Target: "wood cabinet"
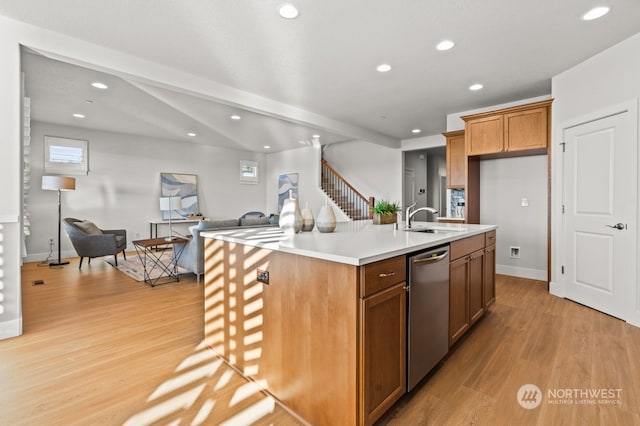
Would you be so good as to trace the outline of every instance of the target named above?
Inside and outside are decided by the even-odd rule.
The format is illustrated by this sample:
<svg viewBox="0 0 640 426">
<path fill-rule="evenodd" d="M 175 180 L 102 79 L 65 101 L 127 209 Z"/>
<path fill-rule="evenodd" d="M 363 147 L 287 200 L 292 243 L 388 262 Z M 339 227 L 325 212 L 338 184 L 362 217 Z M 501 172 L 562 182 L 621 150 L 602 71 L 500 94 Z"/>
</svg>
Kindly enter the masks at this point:
<svg viewBox="0 0 640 426">
<path fill-rule="evenodd" d="M 359 406 L 361 423 L 367 425 L 373 424 L 379 418 L 405 393 L 406 385 L 406 256 L 397 257 L 361 267 L 361 317 L 360 340 L 361 355 L 359 365 L 360 389 L 361 387 Z"/>
<path fill-rule="evenodd" d="M 446 159 L 447 187 L 451 189 L 463 189 L 466 185 L 466 151 L 465 146 L 464 131 L 457 131 L 453 132 L 442 133 L 446 138 Z"/>
<path fill-rule="evenodd" d="M 504 151 L 504 119 L 502 115 L 493 115 L 486 117 L 482 117 L 468 121 L 465 125 L 465 133 L 467 140 L 466 154 L 470 156 L 496 153 Z"/>
<path fill-rule="evenodd" d="M 487 254 L 486 247 L 487 233 L 452 242 L 450 246 L 451 261 L 450 265 L 449 324 L 449 346 L 453 345 L 485 312 L 487 307 L 487 297 L 495 298 L 495 274 L 491 283 L 487 281 L 492 275 L 487 274 L 488 268 L 495 272 L 495 254 L 492 258 L 494 265 L 489 265 L 491 260 Z M 491 231 L 493 235 L 493 253 L 495 253 L 495 231 Z"/>
<path fill-rule="evenodd" d="M 485 309 L 495 302 L 495 287 L 496 265 L 496 231 L 490 231 L 485 234 L 485 242 L 484 265 L 484 294 L 483 296 Z"/>
<path fill-rule="evenodd" d="M 542 154 L 546 153 L 550 137 L 550 107 L 552 100 L 539 102 L 500 110 L 481 113 L 462 117 L 465 122 L 465 143 L 467 156 L 492 155 L 501 154 L 524 155 Z"/>
</svg>

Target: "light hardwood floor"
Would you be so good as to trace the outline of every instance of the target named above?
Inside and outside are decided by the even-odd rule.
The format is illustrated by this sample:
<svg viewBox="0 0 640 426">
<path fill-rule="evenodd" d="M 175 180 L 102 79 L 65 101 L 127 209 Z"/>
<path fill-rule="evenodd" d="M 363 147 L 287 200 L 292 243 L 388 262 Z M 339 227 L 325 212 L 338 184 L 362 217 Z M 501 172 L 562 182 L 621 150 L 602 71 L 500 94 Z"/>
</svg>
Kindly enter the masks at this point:
<svg viewBox="0 0 640 426">
<path fill-rule="evenodd" d="M 24 336 L 0 341 L 0 425 L 34 425 L 263 424 L 286 425 L 300 423 L 273 400 L 237 374 L 201 345 L 203 334 L 203 288 L 191 278 L 153 288 L 134 281 L 97 258 L 79 272 L 75 258 L 70 265 L 54 270 L 33 263 L 23 266 Z M 544 282 L 497 276 L 497 301 L 434 373 L 398 403 L 379 423 L 383 425 L 549 425 L 640 424 L 640 329 L 577 304 L 548 295 Z M 550 390 L 565 389 L 594 390 L 604 388 L 621 389 L 619 404 L 567 404 L 568 398 L 561 398 L 562 404 L 552 404 L 547 397 Z M 518 404 L 517 393 L 522 384 L 536 384 L 545 396 L 539 407 L 528 411 Z M 46 285 L 32 286 L 35 279 L 45 279 Z"/>
<path fill-rule="evenodd" d="M 505 276 L 497 276 L 496 302 L 453 351 L 416 391 L 406 395 L 379 423 L 387 425 L 640 425 L 640 329 L 576 303 L 549 295 L 546 283 Z M 525 384 L 536 384 L 544 397 L 536 409 L 522 409 L 517 398 L 518 390 Z M 615 398 L 603 399 L 579 396 L 585 392 L 611 389 L 622 389 Z M 568 398 L 565 389 L 578 389 L 578 397 Z"/>
<path fill-rule="evenodd" d="M 31 262 L 22 268 L 24 335 L 0 341 L 0 425 L 118 425 L 277 424 L 289 425 L 301 424 L 270 397 L 262 393 L 255 384 L 249 383 L 201 344 L 203 337 L 203 287 L 191 276 L 185 276 L 180 282 L 151 287 L 133 280 L 101 260 L 95 259 L 78 271 L 78 259 L 71 259 L 71 264 L 61 269 L 50 269 Z M 45 285 L 31 285 L 36 279 L 44 279 Z"/>
</svg>

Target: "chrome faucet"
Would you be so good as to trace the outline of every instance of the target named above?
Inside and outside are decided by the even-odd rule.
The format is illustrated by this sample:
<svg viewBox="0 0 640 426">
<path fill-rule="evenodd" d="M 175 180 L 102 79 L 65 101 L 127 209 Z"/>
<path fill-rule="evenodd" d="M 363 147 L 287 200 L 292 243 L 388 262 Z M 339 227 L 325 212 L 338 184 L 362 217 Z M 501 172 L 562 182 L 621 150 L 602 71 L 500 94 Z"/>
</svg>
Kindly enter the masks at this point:
<svg viewBox="0 0 640 426">
<path fill-rule="evenodd" d="M 438 213 L 438 210 L 431 207 L 422 207 L 412 211 L 412 208 L 416 206 L 418 202 L 416 202 L 407 207 L 405 214 L 405 225 L 407 229 L 411 229 L 411 218 L 417 213 L 421 211 L 427 211 L 435 214 Z"/>
</svg>

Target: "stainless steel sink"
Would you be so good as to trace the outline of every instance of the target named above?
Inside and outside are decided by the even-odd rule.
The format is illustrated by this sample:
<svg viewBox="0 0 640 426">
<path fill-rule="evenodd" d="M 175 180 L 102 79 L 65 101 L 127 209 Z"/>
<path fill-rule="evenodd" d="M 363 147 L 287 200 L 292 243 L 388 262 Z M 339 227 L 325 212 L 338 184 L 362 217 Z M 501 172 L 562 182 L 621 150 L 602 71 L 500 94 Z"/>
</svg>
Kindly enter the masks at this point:
<svg viewBox="0 0 640 426">
<path fill-rule="evenodd" d="M 442 234 L 453 233 L 464 232 L 468 229 L 464 228 L 456 228 L 434 227 L 414 227 L 412 228 L 405 228 L 405 231 L 414 232 L 426 233 L 435 234 Z"/>
<path fill-rule="evenodd" d="M 414 232 L 426 233 L 435 234 L 449 233 L 449 232 L 441 230 L 430 228 L 412 228 L 408 229 L 404 229 L 407 231 Z"/>
</svg>

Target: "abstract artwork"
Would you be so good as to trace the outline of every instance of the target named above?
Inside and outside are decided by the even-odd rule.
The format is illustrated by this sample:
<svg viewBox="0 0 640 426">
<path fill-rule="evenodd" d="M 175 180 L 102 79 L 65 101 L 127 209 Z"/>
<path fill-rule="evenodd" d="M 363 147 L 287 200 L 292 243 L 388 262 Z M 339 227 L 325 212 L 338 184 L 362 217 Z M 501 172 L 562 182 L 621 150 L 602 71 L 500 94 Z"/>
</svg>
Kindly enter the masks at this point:
<svg viewBox="0 0 640 426">
<path fill-rule="evenodd" d="M 292 194 L 294 198 L 298 199 L 298 173 L 292 173 L 288 174 L 283 174 L 279 175 L 278 184 L 278 212 L 281 212 L 285 199 L 289 198 L 289 190 L 292 190 Z"/>
<path fill-rule="evenodd" d="M 162 220 L 168 220 L 170 214 L 172 219 L 183 219 L 189 216 L 189 214 L 196 214 L 200 212 L 198 203 L 197 184 L 197 175 L 172 173 L 161 173 L 161 189 L 160 196 L 164 197 L 171 196 L 179 196 L 182 200 L 182 208 L 170 211 L 162 211 Z"/>
</svg>

